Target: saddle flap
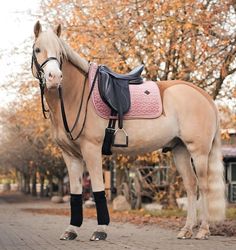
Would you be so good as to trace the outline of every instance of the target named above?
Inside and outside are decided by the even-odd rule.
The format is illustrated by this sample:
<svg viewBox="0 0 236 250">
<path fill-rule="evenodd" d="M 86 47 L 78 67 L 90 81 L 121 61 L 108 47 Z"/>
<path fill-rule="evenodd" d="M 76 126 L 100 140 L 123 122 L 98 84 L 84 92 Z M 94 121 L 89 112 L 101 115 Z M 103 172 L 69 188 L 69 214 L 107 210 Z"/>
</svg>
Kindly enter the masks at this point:
<svg viewBox="0 0 236 250">
<path fill-rule="evenodd" d="M 103 72 L 101 73 L 99 70 L 98 79 L 98 84 L 99 82 L 98 86 L 100 95 L 103 101 L 107 104 L 108 104 L 106 98 L 107 94 L 109 91 L 109 75 L 107 73 Z"/>
<path fill-rule="evenodd" d="M 113 77 L 107 73 L 101 70 L 98 75 L 98 86 L 100 95 L 102 99 L 109 107 L 115 111 L 120 115 L 122 115 L 128 112 L 130 107 L 130 98 L 129 85 L 129 81 L 127 80 L 122 79 L 117 79 Z"/>
</svg>

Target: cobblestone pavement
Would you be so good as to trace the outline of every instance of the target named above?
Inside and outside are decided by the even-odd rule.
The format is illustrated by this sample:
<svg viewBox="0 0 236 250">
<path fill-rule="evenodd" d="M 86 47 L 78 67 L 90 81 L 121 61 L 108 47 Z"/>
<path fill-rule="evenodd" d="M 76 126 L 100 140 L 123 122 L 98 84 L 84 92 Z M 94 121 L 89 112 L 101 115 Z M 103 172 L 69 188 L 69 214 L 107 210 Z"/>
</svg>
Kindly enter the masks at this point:
<svg viewBox="0 0 236 250">
<path fill-rule="evenodd" d="M 236 237 L 231 238 L 211 236 L 209 240 L 204 241 L 190 240 L 176 240 L 176 231 L 165 230 L 155 226 L 138 226 L 128 223 L 125 224 L 112 222 L 109 228 L 109 232 L 107 240 L 102 242 L 90 242 L 89 239 L 96 225 L 96 221 L 91 219 L 85 219 L 78 239 L 68 242 L 60 241 L 58 238 L 68 224 L 69 218 L 62 216 L 39 214 L 21 211 L 24 208 L 42 208 L 53 207 L 58 208 L 58 206 L 67 207 L 68 203 L 59 205 L 53 204 L 47 201 L 39 201 L 19 203 L 8 203 L 6 199 L 0 193 L 0 250 L 52 250 L 56 249 L 65 250 L 92 249 L 101 250 L 110 250 L 135 249 L 142 250 L 146 249 L 181 250 L 224 250 L 222 249 L 231 250 L 236 249 Z"/>
</svg>

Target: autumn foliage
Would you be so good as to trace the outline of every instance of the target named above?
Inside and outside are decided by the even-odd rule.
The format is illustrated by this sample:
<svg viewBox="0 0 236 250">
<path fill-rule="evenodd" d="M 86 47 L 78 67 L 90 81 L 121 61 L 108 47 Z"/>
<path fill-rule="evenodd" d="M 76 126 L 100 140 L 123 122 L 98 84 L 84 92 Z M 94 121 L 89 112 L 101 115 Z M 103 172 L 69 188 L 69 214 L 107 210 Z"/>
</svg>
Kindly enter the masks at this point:
<svg viewBox="0 0 236 250">
<path fill-rule="evenodd" d="M 64 28 L 64 37 L 80 54 L 90 60 L 107 65 L 122 72 L 128 71 L 138 64 L 145 64 L 145 77 L 152 80 L 181 79 L 191 81 L 208 91 L 215 99 L 222 88 L 225 79 L 234 73 L 236 69 L 235 64 L 236 45 L 235 28 L 235 6 L 234 1 L 230 0 L 221 1 L 169 0 L 164 1 L 158 0 L 145 1 L 113 0 L 95 0 L 91 1 L 83 0 L 73 2 L 65 0 L 44 1 L 44 12 L 46 20 L 56 23 L 61 23 Z M 226 95 L 226 89 L 221 94 Z"/>
<path fill-rule="evenodd" d="M 235 115 L 232 111 L 232 107 L 236 107 L 235 98 L 236 89 L 232 77 L 236 70 L 235 58 L 236 54 L 236 6 L 233 0 L 216 1 L 204 0 L 197 1 L 193 0 L 152 0 L 148 1 L 140 0 L 135 1 L 125 0 L 81 0 L 77 1 L 61 0 L 44 0 L 41 4 L 41 19 L 52 26 L 61 23 L 63 28 L 62 36 L 80 55 L 88 60 L 107 65 L 113 69 L 122 72 L 127 72 L 140 63 L 145 65 L 144 77 L 155 81 L 170 79 L 181 79 L 190 81 L 206 90 L 214 99 L 225 100 L 231 105 L 222 105 L 221 111 L 228 116 L 224 126 L 229 127 L 235 125 Z M 32 78 L 30 70 L 22 68 L 22 74 L 28 74 L 29 78 L 20 87 L 21 102 L 15 102 L 3 112 L 1 120 L 6 132 L 3 137 L 0 154 L 1 158 L 0 164 L 8 169 L 16 169 L 20 178 L 26 186 L 36 178 L 43 184 L 45 180 L 52 183 L 54 178 L 61 181 L 66 173 L 65 166 L 62 161 L 60 152 L 53 142 L 49 123 L 42 118 L 39 95 L 37 84 Z M 145 165 L 161 165 L 164 157 L 159 150 L 146 155 L 132 158 L 121 156 L 115 157 L 116 164 L 121 167 L 129 167 L 135 164 Z M 171 185 L 168 194 L 175 198 L 182 194 L 181 181 L 172 164 L 170 180 Z M 161 199 L 166 199 L 166 193 L 162 193 Z M 19 78 L 15 77 L 14 82 Z"/>
</svg>

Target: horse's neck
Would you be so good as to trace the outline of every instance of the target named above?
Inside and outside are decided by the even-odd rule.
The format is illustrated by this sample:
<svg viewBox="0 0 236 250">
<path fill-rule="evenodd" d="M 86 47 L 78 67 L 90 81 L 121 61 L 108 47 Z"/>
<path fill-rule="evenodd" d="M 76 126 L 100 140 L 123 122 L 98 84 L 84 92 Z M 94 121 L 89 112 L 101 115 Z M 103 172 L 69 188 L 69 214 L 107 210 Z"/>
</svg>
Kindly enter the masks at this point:
<svg viewBox="0 0 236 250">
<path fill-rule="evenodd" d="M 72 125 L 77 114 L 80 104 L 82 100 L 82 93 L 85 77 L 73 64 L 68 61 L 63 62 L 62 70 L 63 78 L 62 85 L 63 101 L 65 106 L 66 114 L 68 119 L 69 125 L 73 126 Z M 54 91 L 47 91 L 45 94 L 48 105 L 51 113 L 53 125 L 62 127 L 63 125 L 61 117 L 61 110 L 59 96 L 57 91 L 53 90 Z M 89 89 L 88 82 L 86 83 L 85 92 L 85 100 Z"/>
<path fill-rule="evenodd" d="M 66 42 L 61 39 L 60 38 L 60 43 L 61 43 L 64 49 L 68 59 L 75 67 L 79 68 L 82 72 L 87 73 L 88 73 L 89 69 L 89 62 L 83 58 L 78 55 L 78 53 L 73 50 Z"/>
</svg>

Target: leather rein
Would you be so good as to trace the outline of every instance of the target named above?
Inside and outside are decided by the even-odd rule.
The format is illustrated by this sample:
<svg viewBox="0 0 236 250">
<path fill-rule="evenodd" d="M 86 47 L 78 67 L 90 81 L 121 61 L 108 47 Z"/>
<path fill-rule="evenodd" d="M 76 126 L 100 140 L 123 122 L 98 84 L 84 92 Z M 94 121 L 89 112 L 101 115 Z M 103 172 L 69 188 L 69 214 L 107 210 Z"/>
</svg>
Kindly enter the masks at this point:
<svg viewBox="0 0 236 250">
<path fill-rule="evenodd" d="M 84 71 L 80 68 L 78 66 L 74 65 L 85 77 L 84 79 L 82 93 L 81 101 L 80 103 L 78 112 L 74 123 L 71 129 L 69 127 L 66 114 L 64 102 L 63 97 L 63 90 L 61 85 L 58 86 L 58 93 L 60 101 L 61 112 L 64 128 L 69 138 L 74 141 L 78 139 L 81 135 L 83 131 L 85 124 L 87 116 L 87 113 L 88 103 L 93 91 L 98 73 L 98 69 L 95 76 L 88 96 L 85 105 L 85 114 L 81 129 L 75 138 L 72 134 L 77 124 L 78 124 L 82 109 L 84 100 L 86 82 L 88 77 L 88 73 Z M 55 57 L 50 57 L 45 60 L 42 64 L 39 64 L 36 55 L 35 56 L 34 45 L 33 47 L 32 60 L 31 65 L 31 69 L 33 73 L 33 65 L 35 65 L 37 75 L 35 77 L 39 80 L 39 84 L 41 96 L 41 102 L 43 115 L 45 119 L 48 119 L 47 113 L 51 111 L 45 108 L 44 95 L 46 84 L 46 80 L 45 76 L 44 69 L 43 69 L 49 61 L 56 60 L 60 67 L 61 70 L 62 66 L 62 61 L 60 57 L 60 61 Z"/>
</svg>

